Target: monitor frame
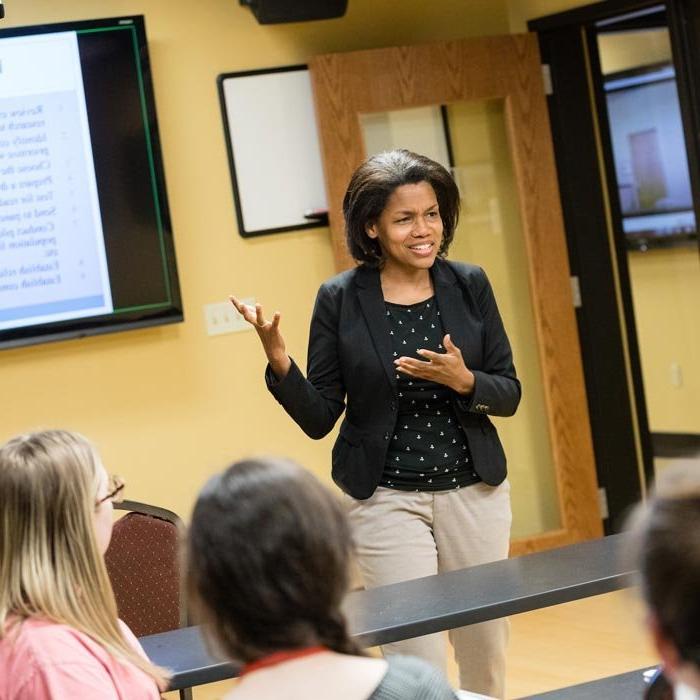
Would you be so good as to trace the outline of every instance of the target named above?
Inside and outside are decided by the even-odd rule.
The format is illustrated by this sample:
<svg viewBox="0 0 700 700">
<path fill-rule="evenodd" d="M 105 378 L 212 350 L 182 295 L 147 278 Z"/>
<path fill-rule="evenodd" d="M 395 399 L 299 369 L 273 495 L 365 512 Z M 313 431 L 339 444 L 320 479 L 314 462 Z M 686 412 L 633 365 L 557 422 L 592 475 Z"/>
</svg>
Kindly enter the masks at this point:
<svg viewBox="0 0 700 700">
<path fill-rule="evenodd" d="M 145 19 L 143 15 L 129 15 L 114 17 L 7 28 L 0 29 L 0 39 L 71 31 L 100 30 L 121 25 L 132 29 L 140 77 L 144 128 L 147 141 L 150 142 L 149 156 L 152 163 L 152 181 L 156 203 L 155 209 L 161 245 L 165 284 L 169 292 L 169 305 L 161 310 L 133 310 L 102 315 L 0 330 L 0 350 L 73 339 L 182 322 L 184 317 L 171 220 L 170 216 L 153 86 L 153 81 L 146 34 Z"/>
<path fill-rule="evenodd" d="M 676 247 L 695 246 L 698 239 L 698 223 L 692 200 L 688 208 L 643 210 L 635 213 L 624 213 L 620 205 L 621 228 L 625 246 L 629 251 L 645 252 L 651 249 Z M 603 75 L 603 93 L 607 99 L 607 95 L 635 89 L 644 86 L 664 82 L 677 83 L 673 63 L 669 61 L 663 61 Z M 656 229 L 631 233 L 624 230 L 625 222 L 657 217 L 661 220 L 676 215 L 682 215 L 692 213 L 695 219 L 695 230 L 691 232 L 686 230 L 665 234 Z M 613 158 L 613 162 L 617 171 L 617 165 Z M 624 83 L 636 80 L 631 84 Z"/>
</svg>

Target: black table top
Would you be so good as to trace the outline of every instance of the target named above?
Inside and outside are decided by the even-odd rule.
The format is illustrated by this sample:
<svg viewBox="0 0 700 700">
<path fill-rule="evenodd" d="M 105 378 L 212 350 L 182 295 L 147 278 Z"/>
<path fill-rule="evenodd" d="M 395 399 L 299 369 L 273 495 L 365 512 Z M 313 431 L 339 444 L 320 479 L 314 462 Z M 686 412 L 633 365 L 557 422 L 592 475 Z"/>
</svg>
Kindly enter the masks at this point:
<svg viewBox="0 0 700 700">
<path fill-rule="evenodd" d="M 552 550 L 377 588 L 350 593 L 343 604 L 352 635 L 364 646 L 373 646 L 441 631 L 613 591 L 631 585 L 634 572 L 621 561 L 626 535 L 613 536 Z M 216 659 L 206 651 L 198 627 L 189 627 L 141 638 L 141 643 L 152 661 L 173 671 L 172 690 L 234 677 L 239 670 L 232 665 Z"/>
<path fill-rule="evenodd" d="M 562 603 L 611 591 L 631 585 L 633 571 L 622 562 L 622 546 L 626 535 L 615 535 L 609 537 L 556 549 L 350 594 L 345 602 L 344 608 L 353 634 L 363 646 L 372 646 L 446 630 Z"/>
<path fill-rule="evenodd" d="M 597 680 L 528 697 L 522 700 L 605 700 L 609 699 L 620 700 L 642 700 L 647 686 L 644 673 L 650 669 L 640 669 L 634 671 Z"/>
</svg>

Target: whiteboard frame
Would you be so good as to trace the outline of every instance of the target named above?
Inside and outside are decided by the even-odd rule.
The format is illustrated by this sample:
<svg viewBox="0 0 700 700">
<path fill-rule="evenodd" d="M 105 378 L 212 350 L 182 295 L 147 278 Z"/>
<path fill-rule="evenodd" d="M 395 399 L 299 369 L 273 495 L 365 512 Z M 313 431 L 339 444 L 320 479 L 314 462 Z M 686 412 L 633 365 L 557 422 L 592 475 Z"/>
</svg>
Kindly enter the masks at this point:
<svg viewBox="0 0 700 700">
<path fill-rule="evenodd" d="M 249 237 L 316 228 L 328 227 L 328 219 L 325 209 L 320 214 L 303 222 L 297 222 L 275 227 L 251 230 L 246 227 L 240 182 L 242 167 L 237 168 L 233 134 L 231 132 L 231 125 L 235 116 L 231 105 L 227 99 L 225 85 L 227 81 L 254 76 L 263 76 L 288 72 L 308 71 L 308 66 L 304 64 L 226 73 L 219 74 L 217 81 L 229 165 L 234 203 L 239 233 L 243 237 Z M 304 168 L 313 168 L 312 164 L 298 163 L 297 177 L 304 177 Z M 320 146 L 314 121 L 313 132 L 318 149 L 318 161 L 320 165 Z M 283 191 L 284 183 L 269 185 L 271 190 Z M 280 97 L 280 109 L 288 109 L 283 93 Z M 325 181 L 321 164 L 320 177 L 325 188 Z M 285 153 L 275 153 L 276 158 L 285 158 Z M 301 210 L 300 217 L 305 214 Z"/>
</svg>

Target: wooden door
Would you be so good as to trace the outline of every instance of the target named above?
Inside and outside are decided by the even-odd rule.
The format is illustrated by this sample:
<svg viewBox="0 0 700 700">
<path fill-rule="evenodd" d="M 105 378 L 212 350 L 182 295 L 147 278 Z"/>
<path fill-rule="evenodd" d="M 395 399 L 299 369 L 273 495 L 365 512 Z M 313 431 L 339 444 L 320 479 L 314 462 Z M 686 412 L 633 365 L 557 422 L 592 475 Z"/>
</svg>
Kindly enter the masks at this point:
<svg viewBox="0 0 700 700">
<path fill-rule="evenodd" d="M 328 196 L 331 232 L 338 271 L 355 264 L 346 252 L 341 203 L 350 175 L 366 157 L 361 121 L 363 115 L 438 105 L 469 112 L 470 106 L 487 103 L 500 105 L 506 147 L 512 166 L 514 208 L 519 221 L 516 245 L 522 246 L 522 263 L 504 276 L 506 286 L 521 274 L 529 301 L 527 314 L 511 313 L 511 326 L 519 326 L 523 314 L 531 318 L 531 328 L 524 329 L 523 351 L 533 350 L 536 365 L 523 379 L 525 404 L 528 396 L 541 396 L 541 406 L 530 406 L 524 416 L 536 422 L 537 416 L 545 425 L 533 449 L 544 450 L 552 465 L 552 494 L 544 508 L 556 509 L 556 523 L 550 517 L 540 529 L 513 540 L 512 553 L 518 554 L 596 537 L 602 534 L 592 445 L 557 181 L 537 43 L 535 35 L 510 35 L 449 42 L 317 56 L 310 63 Z M 506 444 L 513 480 L 517 474 L 521 490 L 537 500 L 538 473 L 517 472 L 519 453 Z M 507 420 L 518 426 L 519 414 Z M 514 334 L 504 313 L 511 341 Z M 514 512 L 518 500 L 514 482 Z M 496 286 L 497 299 L 502 302 L 501 290 Z"/>
</svg>

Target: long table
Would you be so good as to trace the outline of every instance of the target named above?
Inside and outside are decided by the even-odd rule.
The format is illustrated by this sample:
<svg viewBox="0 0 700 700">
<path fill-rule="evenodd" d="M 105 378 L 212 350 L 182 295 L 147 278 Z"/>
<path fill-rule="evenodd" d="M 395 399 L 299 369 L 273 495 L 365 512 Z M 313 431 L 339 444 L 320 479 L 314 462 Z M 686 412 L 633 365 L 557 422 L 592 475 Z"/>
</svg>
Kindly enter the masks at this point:
<svg viewBox="0 0 700 700">
<path fill-rule="evenodd" d="M 634 573 L 623 556 L 627 535 L 621 534 L 556 549 L 349 594 L 343 604 L 352 634 L 362 646 L 369 647 L 437 632 L 609 592 L 632 585 Z M 171 689 L 179 689 L 235 677 L 239 669 L 235 665 L 218 659 L 207 650 L 199 627 L 195 626 L 140 638 L 141 643 L 152 661 L 173 671 Z"/>
<path fill-rule="evenodd" d="M 648 680 L 645 674 L 653 675 L 655 669 L 641 669 L 572 686 L 527 697 L 521 700 L 599 700 L 603 699 L 626 700 L 641 700 L 644 696 L 645 692 L 648 687 Z"/>
</svg>

